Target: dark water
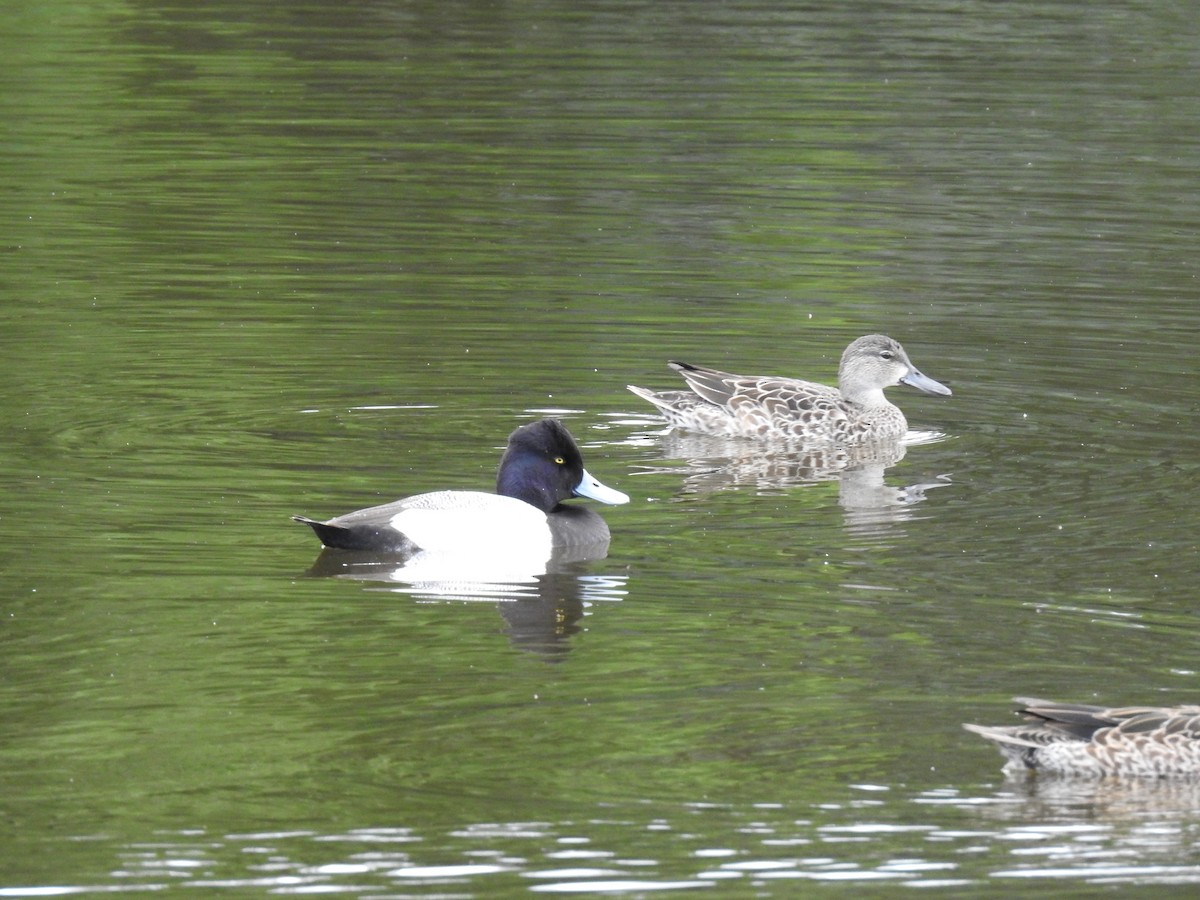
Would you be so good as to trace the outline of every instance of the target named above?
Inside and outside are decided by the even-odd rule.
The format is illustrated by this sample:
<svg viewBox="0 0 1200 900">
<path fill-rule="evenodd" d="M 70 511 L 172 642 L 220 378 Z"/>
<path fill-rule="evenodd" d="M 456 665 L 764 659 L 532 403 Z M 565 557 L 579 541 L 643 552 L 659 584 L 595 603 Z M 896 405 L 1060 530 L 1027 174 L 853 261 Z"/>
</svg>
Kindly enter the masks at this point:
<svg viewBox="0 0 1200 900">
<path fill-rule="evenodd" d="M 958 724 L 1007 722 L 1012 694 L 1112 703 L 1196 702 L 1197 366 L 1197 19 L 1185 4 L 942 3 L 909 6 L 708 4 L 49 4 L 11 15 L 0 38 L 4 268 L 0 641 L 0 896 L 196 888 L 241 895 L 325 891 L 371 897 L 695 891 L 790 897 L 811 883 L 884 893 L 909 884 L 980 896 L 1021 890 L 1074 895 L 1129 884 L 1200 882 L 1200 802 L 1193 785 L 1006 783 L 997 754 Z M 603 512 L 614 534 L 608 557 L 494 585 L 412 585 L 383 570 L 368 579 L 321 577 L 316 544 L 289 514 L 328 516 L 429 488 L 488 488 L 507 433 L 551 411 L 580 438 L 589 470 L 634 499 Z M 951 399 L 892 389 L 917 433 L 901 458 L 846 472 L 760 449 L 672 437 L 624 384 L 675 388 L 666 359 L 830 380 L 847 341 L 878 329 L 903 341 L 919 368 L 955 389 Z"/>
</svg>

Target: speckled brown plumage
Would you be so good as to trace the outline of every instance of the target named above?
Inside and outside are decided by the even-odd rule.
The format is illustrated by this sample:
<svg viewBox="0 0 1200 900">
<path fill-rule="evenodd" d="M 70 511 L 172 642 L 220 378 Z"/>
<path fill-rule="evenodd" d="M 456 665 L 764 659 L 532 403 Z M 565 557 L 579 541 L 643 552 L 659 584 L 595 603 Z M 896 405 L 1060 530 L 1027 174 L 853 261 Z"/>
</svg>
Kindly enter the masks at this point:
<svg viewBox="0 0 1200 900">
<path fill-rule="evenodd" d="M 989 727 L 968 724 L 963 726 L 995 743 L 1006 760 L 1005 772 L 1038 771 L 1056 774 L 1089 777 L 1117 776 L 1138 777 L 1200 777 L 1200 706 L 1111 708 L 1016 697 L 1026 722 L 1022 725 Z"/>
<path fill-rule="evenodd" d="M 814 382 L 771 376 L 742 376 L 680 362 L 669 363 L 686 381 L 691 391 L 656 392 L 630 385 L 629 390 L 656 406 L 672 426 L 713 435 L 797 439 L 843 444 L 902 437 L 908 428 L 904 414 L 884 397 L 883 389 L 902 382 L 931 393 L 950 395 L 950 389 L 922 374 L 911 362 L 901 344 L 884 335 L 868 335 L 851 342 L 841 357 L 838 389 Z"/>
</svg>

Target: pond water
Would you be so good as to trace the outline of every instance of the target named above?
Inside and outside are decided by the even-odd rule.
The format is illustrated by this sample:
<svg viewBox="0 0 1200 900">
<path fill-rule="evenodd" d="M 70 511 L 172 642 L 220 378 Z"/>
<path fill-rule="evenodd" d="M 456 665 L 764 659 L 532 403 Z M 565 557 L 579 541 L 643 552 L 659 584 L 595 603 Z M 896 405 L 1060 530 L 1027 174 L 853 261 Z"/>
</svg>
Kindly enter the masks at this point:
<svg viewBox="0 0 1200 900">
<path fill-rule="evenodd" d="M 960 723 L 1009 723 L 1014 694 L 1107 704 L 1196 702 L 1197 369 L 1200 82 L 1195 79 L 1200 22 L 1185 3 L 802 4 L 153 3 L 81 4 L 54 2 L 11 15 L 2 36 L 4 328 L 0 715 L 0 896 L 205 889 L 216 895 L 328 892 L 369 897 L 694 892 L 733 896 L 793 896 L 805 886 L 881 894 L 908 885 L 979 897 L 1023 890 L 1068 896 L 1133 884 L 1200 883 L 1200 801 L 1195 784 L 1005 781 L 999 755 Z M 489 489 L 508 432 L 547 413 L 562 417 L 580 441 L 589 470 L 633 501 L 601 510 L 613 534 L 606 558 L 563 562 L 537 577 L 417 582 L 367 561 L 330 561 L 292 514 L 327 517 L 431 488 Z M 674 434 L 625 385 L 677 388 L 666 360 L 832 381 L 844 345 L 874 330 L 892 334 L 952 398 L 892 388 L 914 431 L 900 453 L 859 468 L 757 445 Z"/>
</svg>

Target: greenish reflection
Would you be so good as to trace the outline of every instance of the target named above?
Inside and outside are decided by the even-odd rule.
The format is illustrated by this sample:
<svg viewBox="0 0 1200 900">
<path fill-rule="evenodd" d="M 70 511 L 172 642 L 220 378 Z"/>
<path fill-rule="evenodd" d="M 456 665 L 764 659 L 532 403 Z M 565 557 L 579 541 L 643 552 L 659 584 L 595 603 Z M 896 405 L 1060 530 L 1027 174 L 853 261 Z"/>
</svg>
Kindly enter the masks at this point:
<svg viewBox="0 0 1200 900">
<path fill-rule="evenodd" d="M 533 861 L 500 874 L 499 891 L 527 892 L 529 870 L 562 865 L 559 840 L 586 839 L 618 860 L 652 858 L 654 879 L 692 879 L 722 849 L 753 867 L 821 857 L 869 879 L 891 860 L 928 861 L 978 895 L 991 892 L 1025 823 L 1101 827 L 1065 847 L 1099 865 L 1144 854 L 1138 835 L 1187 818 L 1164 799 L 1006 795 L 993 752 L 962 734 L 958 722 L 1003 716 L 1011 693 L 1164 702 L 1194 695 L 1191 335 L 1195 333 L 1195 16 L 1181 4 L 978 4 L 774 7 L 746 4 L 74 4 L 12 9 L 0 37 L 0 104 L 5 378 L 0 386 L 4 677 L 0 682 L 0 793 L 5 799 L 3 888 L 195 882 L 199 875 L 161 863 L 192 854 L 243 891 L 272 852 L 287 875 L 394 891 L 404 865 L 448 865 L 494 851 Z M 348 509 L 434 487 L 487 487 L 503 435 L 541 409 L 561 409 L 596 467 L 636 501 L 610 514 L 611 555 L 577 577 L 623 579 L 621 599 L 551 607 L 553 657 L 521 647 L 500 603 L 439 602 L 306 575 L 315 548 L 286 518 L 309 508 Z M 834 482 L 734 483 L 688 494 L 690 475 L 622 386 L 661 382 L 676 355 L 743 370 L 827 374 L 850 336 L 889 330 L 955 386 L 954 406 L 911 400 L 910 420 L 948 440 L 914 447 L 887 472 L 888 485 L 953 484 L 898 516 L 855 530 Z M 385 874 L 315 872 L 372 853 L 381 834 L 424 843 L 385 854 Z M 1164 839 L 1152 859 L 1188 881 L 1195 848 Z M 1037 883 L 1069 893 L 1088 876 L 1057 874 Z M 494 835 L 534 822 L 529 839 Z"/>
</svg>

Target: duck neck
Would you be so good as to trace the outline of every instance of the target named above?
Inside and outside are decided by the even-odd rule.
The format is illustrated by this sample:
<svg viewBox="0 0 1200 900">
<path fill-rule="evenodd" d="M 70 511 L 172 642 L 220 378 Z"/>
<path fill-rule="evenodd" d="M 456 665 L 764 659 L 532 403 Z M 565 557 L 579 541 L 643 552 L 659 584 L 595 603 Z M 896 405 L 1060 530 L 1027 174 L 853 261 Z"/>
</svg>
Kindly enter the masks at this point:
<svg viewBox="0 0 1200 900">
<path fill-rule="evenodd" d="M 843 385 L 839 387 L 844 398 L 865 408 L 879 408 L 893 405 L 887 399 L 882 388 L 864 388 L 860 386 Z"/>
<path fill-rule="evenodd" d="M 528 480 L 522 477 L 522 473 L 513 467 L 509 467 L 499 473 L 497 480 L 497 493 L 523 501 L 547 513 L 553 510 L 558 504 L 557 498 L 548 490 L 541 490 Z"/>
</svg>

